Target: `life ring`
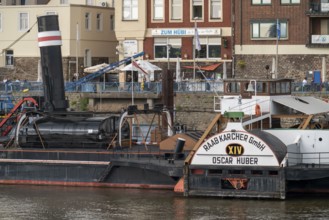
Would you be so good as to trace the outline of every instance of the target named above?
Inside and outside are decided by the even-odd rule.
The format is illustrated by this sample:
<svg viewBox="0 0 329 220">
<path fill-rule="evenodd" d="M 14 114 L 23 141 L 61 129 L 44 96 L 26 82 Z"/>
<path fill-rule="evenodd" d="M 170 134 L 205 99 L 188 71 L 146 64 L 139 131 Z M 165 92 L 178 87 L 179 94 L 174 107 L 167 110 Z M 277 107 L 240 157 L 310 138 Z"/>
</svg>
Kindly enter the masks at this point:
<svg viewBox="0 0 329 220">
<path fill-rule="evenodd" d="M 255 114 L 256 116 L 260 116 L 261 114 L 261 109 L 259 104 L 256 104 L 255 107 Z"/>
</svg>

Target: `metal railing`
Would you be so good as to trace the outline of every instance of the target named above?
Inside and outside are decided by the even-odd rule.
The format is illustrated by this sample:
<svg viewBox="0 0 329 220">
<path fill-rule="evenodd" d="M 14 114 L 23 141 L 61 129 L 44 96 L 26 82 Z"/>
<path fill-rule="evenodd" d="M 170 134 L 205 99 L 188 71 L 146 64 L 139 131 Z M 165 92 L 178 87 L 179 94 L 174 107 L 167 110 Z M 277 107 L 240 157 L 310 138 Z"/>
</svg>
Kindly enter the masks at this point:
<svg viewBox="0 0 329 220">
<path fill-rule="evenodd" d="M 157 82 L 136 83 L 102 82 L 88 82 L 81 85 L 75 86 L 72 87 L 73 82 L 65 82 L 66 87 L 71 88 L 65 92 L 102 93 L 120 93 L 124 92 L 128 93 L 133 91 L 137 93 L 152 93 L 161 94 L 162 90 L 162 85 L 161 81 Z M 174 87 L 174 92 L 180 93 L 199 92 L 205 92 L 222 94 L 224 90 L 223 82 L 215 80 L 210 81 L 206 81 L 190 82 L 191 81 L 174 82 L 173 89 Z M 43 82 L 27 81 L 22 82 L 6 82 L 8 83 L 0 82 L 0 94 L 8 94 L 18 92 L 43 92 Z M 303 85 L 302 82 L 292 83 L 292 94 L 305 93 L 322 93 L 329 94 L 329 83 L 315 84 L 308 83 L 310 84 Z"/>
<path fill-rule="evenodd" d="M 328 167 L 329 165 L 329 152 L 324 152 L 306 153 L 302 153 L 288 152 L 288 158 L 287 156 L 288 162 L 287 166 L 303 166 L 309 168 L 313 168 Z"/>
</svg>

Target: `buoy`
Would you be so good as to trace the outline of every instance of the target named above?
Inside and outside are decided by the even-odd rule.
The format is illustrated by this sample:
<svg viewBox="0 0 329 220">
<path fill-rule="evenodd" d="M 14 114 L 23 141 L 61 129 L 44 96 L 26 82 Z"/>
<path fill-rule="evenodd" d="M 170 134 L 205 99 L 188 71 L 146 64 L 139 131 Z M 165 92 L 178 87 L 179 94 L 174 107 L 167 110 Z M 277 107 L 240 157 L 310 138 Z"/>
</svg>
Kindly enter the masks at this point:
<svg viewBox="0 0 329 220">
<path fill-rule="evenodd" d="M 257 104 L 255 106 L 255 114 L 256 116 L 260 116 L 261 115 L 261 111 L 260 106 L 261 105 Z"/>
</svg>

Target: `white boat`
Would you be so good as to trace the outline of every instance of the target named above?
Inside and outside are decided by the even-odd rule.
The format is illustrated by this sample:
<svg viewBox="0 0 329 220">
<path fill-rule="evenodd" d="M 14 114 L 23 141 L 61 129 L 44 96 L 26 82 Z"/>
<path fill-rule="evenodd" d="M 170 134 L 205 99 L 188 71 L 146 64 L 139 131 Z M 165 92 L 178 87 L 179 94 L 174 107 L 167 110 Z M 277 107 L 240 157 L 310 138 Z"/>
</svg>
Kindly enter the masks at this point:
<svg viewBox="0 0 329 220">
<path fill-rule="evenodd" d="M 292 193 L 329 193 L 329 139 L 328 120 L 329 104 L 319 98 L 307 96 L 291 96 L 292 79 L 246 80 L 229 79 L 224 81 L 224 94 L 215 101 L 219 113 L 206 130 L 202 137 L 196 144 L 189 157 L 185 160 L 184 185 L 180 184 L 185 196 L 209 196 L 232 197 L 268 198 L 275 198 L 284 199 Z"/>
</svg>

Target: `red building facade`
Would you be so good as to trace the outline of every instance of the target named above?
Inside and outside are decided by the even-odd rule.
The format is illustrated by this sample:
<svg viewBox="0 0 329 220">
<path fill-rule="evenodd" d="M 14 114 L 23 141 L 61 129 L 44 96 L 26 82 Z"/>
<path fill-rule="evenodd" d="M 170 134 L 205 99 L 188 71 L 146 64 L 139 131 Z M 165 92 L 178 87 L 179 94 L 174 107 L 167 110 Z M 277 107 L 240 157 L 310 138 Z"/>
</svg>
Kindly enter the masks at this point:
<svg viewBox="0 0 329 220">
<path fill-rule="evenodd" d="M 227 70 L 227 74 L 231 76 L 232 48 L 232 30 L 231 26 L 232 22 L 232 9 L 231 0 L 147 0 L 147 31 L 144 43 L 144 47 L 145 57 L 165 69 L 169 68 L 171 69 L 175 68 L 177 57 L 180 58 L 183 67 L 193 64 L 195 59 L 197 66 L 205 66 L 218 63 L 226 63 Z M 218 65 L 220 66 L 212 72 L 223 74 L 223 65 Z M 197 29 L 199 41 L 196 41 L 196 31 Z M 200 50 L 196 50 L 199 44 L 195 42 L 200 42 Z M 188 73 L 192 70 L 184 70 Z"/>
</svg>

